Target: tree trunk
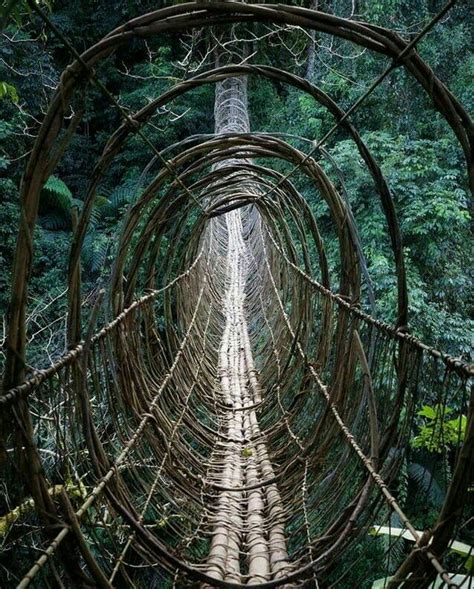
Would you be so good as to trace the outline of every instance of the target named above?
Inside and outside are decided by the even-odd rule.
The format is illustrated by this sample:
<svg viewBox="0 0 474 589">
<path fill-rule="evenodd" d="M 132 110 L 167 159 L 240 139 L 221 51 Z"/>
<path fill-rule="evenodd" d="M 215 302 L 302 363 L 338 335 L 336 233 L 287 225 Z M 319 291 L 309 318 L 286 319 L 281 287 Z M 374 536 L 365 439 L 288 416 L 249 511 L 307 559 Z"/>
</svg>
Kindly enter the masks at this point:
<svg viewBox="0 0 474 589">
<path fill-rule="evenodd" d="M 309 36 L 307 48 L 307 54 L 306 69 L 305 78 L 310 82 L 314 81 L 315 67 L 316 41 L 316 31 L 312 29 L 308 31 Z M 310 7 L 313 10 L 318 10 L 318 0 L 312 0 Z"/>
</svg>

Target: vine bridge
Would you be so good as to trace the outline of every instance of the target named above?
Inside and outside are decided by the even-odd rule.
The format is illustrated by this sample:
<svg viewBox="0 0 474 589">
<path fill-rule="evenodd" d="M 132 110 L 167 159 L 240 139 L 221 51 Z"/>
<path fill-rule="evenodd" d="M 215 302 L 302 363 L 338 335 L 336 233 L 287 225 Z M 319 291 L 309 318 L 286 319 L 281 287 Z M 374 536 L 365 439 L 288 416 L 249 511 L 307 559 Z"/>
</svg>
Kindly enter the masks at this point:
<svg viewBox="0 0 474 589">
<path fill-rule="evenodd" d="M 21 195 L 22 212 L 15 262 L 4 387 L 0 396 L 2 465 L 5 497 L 0 525 L 5 554 L 19 566 L 5 583 L 22 587 L 246 587 L 343 587 L 349 567 L 364 564 L 366 551 L 387 529 L 392 532 L 384 553 L 389 571 L 392 552 L 407 540 L 406 556 L 395 572 L 387 573 L 384 587 L 429 588 L 436 579 L 446 587 L 470 586 L 473 555 L 460 549 L 459 534 L 473 516 L 466 501 L 471 491 L 474 436 L 473 400 L 468 391 L 472 368 L 409 335 L 407 288 L 399 225 L 391 193 L 380 168 L 349 117 L 394 68 L 403 67 L 429 95 L 433 105 L 453 129 L 472 172 L 472 123 L 461 105 L 419 56 L 415 46 L 449 7 L 410 43 L 388 29 L 292 6 L 230 2 L 192 2 L 161 9 L 128 22 L 79 56 L 33 0 L 30 4 L 73 55 L 43 123 L 24 176 Z M 301 27 L 342 38 L 387 57 L 389 66 L 349 111 L 343 111 L 323 90 L 292 73 L 222 54 L 216 68 L 180 82 L 133 115 L 122 107 L 100 81 L 100 63 L 125 44 L 165 33 L 251 22 Z M 101 90 L 124 118 L 111 135 L 93 171 L 84 204 L 75 223 L 69 261 L 67 352 L 44 371 L 27 368 L 26 344 L 27 284 L 33 263 L 33 237 L 41 188 L 60 160 L 81 121 L 84 101 L 90 88 Z M 390 326 L 363 308 L 368 289 L 367 270 L 356 224 L 348 202 L 318 162 L 326 142 L 336 129 L 354 141 L 373 182 L 374 198 L 379 198 L 397 278 L 398 321 Z M 416 415 L 428 396 L 444 409 L 455 399 L 468 420 L 459 439 L 451 482 L 438 517 L 421 530 L 414 527 L 398 494 L 400 473 Z M 133 139 L 148 143 L 152 158 L 122 225 L 110 281 L 87 316 L 82 305 L 80 255 L 101 181 Z M 292 86 L 324 107 L 335 126 L 305 154 L 278 135 L 251 132 L 247 104 L 247 79 L 254 75 Z M 152 115 L 178 97 L 207 84 L 215 84 L 215 134 L 190 137 L 159 152 L 145 133 Z M 325 245 L 314 214 L 293 181 L 296 174 L 304 176 L 328 207 L 339 246 L 339 280 L 331 280 Z M 289 174 L 271 164 L 282 160 L 292 165 Z"/>
</svg>

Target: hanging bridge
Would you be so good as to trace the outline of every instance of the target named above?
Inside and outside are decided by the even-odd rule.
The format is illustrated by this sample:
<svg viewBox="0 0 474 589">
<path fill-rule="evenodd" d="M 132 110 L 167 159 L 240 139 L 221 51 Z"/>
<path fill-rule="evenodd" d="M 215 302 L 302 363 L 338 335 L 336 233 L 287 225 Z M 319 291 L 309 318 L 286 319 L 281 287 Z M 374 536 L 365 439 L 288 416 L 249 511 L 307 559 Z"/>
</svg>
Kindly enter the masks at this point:
<svg viewBox="0 0 474 589">
<path fill-rule="evenodd" d="M 392 31 L 314 11 L 283 5 L 224 2 L 191 2 L 156 11 L 126 23 L 80 56 L 35 3 L 31 4 L 76 58 L 66 70 L 42 126 L 24 176 L 21 197 L 22 214 L 15 262 L 4 387 L 0 396 L 5 503 L 0 528 L 4 541 L 4 570 L 12 569 L 6 586 L 143 587 L 342 587 L 351 566 L 364 566 L 365 556 L 383 527 L 400 529 L 386 549 L 387 570 L 392 552 L 408 536 L 411 547 L 384 585 L 417 589 L 429 586 L 436 578 L 447 587 L 467 586 L 470 552 L 455 550 L 459 535 L 473 517 L 466 500 L 470 492 L 474 438 L 473 402 L 469 389 L 472 368 L 418 340 L 409 333 L 407 289 L 400 232 L 391 193 L 380 168 L 349 117 L 364 99 L 345 112 L 324 91 L 294 74 L 270 66 L 228 62 L 177 84 L 134 115 L 123 109 L 100 81 L 100 62 L 126 43 L 165 33 L 235 23 L 261 22 L 293 25 L 342 37 L 392 60 L 367 95 L 396 67 L 402 67 L 416 79 L 452 128 L 471 166 L 472 124 L 463 108 L 416 52 L 416 41 L 407 43 Z M 87 196 L 75 226 L 69 261 L 67 351 L 49 369 L 31 370 L 26 367 L 26 304 L 40 189 L 63 155 L 80 121 L 87 87 L 98 87 L 123 116 L 123 122 L 111 135 L 91 175 Z M 347 201 L 338 192 L 316 157 L 336 127 L 353 140 L 369 172 L 385 218 L 397 279 L 398 321 L 392 326 L 362 308 L 365 264 L 357 228 Z M 421 531 L 409 520 L 398 483 L 416 414 L 427 398 L 446 408 L 454 399 L 468 419 L 459 441 L 449 488 L 439 513 Z M 147 183 L 127 212 L 117 244 L 109 285 L 86 317 L 81 302 L 80 254 L 100 183 L 133 136 L 148 144 L 153 158 L 144 175 Z M 247 105 L 247 77 L 256 75 L 299 89 L 325 108 L 335 127 L 307 154 L 277 136 L 251 131 Z M 189 138 L 160 152 L 146 136 L 147 123 L 156 111 L 183 94 L 205 85 L 215 84 L 215 134 Z M 305 176 L 326 203 L 339 244 L 339 281 L 331 281 L 324 243 L 311 208 L 292 181 L 296 173 Z M 270 164 L 281 159 L 292 165 L 289 175 Z"/>
</svg>

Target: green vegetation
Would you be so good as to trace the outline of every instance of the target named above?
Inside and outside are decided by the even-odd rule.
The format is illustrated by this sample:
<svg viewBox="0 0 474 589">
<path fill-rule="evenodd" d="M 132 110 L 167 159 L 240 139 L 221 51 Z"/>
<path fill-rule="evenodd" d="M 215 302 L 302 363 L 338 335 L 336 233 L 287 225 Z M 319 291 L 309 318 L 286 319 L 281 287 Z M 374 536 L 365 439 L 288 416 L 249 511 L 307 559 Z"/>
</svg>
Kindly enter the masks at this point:
<svg viewBox="0 0 474 589">
<path fill-rule="evenodd" d="M 435 347 L 470 361 L 473 328 L 472 251 L 470 204 L 463 154 L 449 125 L 432 109 L 428 97 L 405 72 L 398 68 L 361 107 L 352 120 L 382 169 L 395 200 L 402 231 L 409 290 L 411 332 Z M 120 116 L 99 92 L 91 88 L 84 105 L 85 113 L 69 150 L 47 180 L 42 191 L 35 237 L 34 266 L 30 287 L 29 364 L 42 368 L 64 352 L 67 258 L 76 211 L 81 211 L 93 168 L 107 140 L 120 123 Z M 72 58 L 22 2 L 17 2 L 9 18 L 0 43 L 0 317 L 6 317 L 19 216 L 19 191 L 23 170 L 60 75 Z M 384 59 L 344 41 L 317 34 L 313 67 L 308 71 L 311 39 L 298 30 L 279 31 L 278 35 L 265 35 L 263 25 L 253 26 L 250 34 L 263 39 L 253 47 L 251 62 L 278 66 L 309 78 L 347 110 L 388 64 Z M 396 282 L 393 260 L 379 198 L 354 144 L 341 129 L 330 140 L 319 162 L 341 193 L 346 194 L 356 220 L 375 293 L 377 317 L 393 323 L 396 316 Z M 213 66 L 212 55 L 205 54 L 209 39 L 197 33 L 182 38 L 165 36 L 118 51 L 97 68 L 99 78 L 129 112 L 134 112 L 182 79 Z M 444 500 L 466 420 L 460 406 L 442 406 L 433 391 L 430 402 L 421 409 L 397 486 L 415 521 L 430 519 Z M 154 154 L 137 136 L 129 141 L 100 186 L 82 253 L 85 306 L 110 273 L 123 211 L 135 201 L 141 187 L 141 175 Z M 249 81 L 250 117 L 254 131 L 281 133 L 287 141 L 305 152 L 334 125 L 332 117 L 308 96 L 288 87 L 252 76 Z M 461 3 L 423 41 L 418 49 L 439 77 L 469 108 L 473 100 L 474 57 L 470 52 L 469 3 Z M 125 20 L 174 2 L 114 0 L 42 1 L 51 19 L 81 52 Z M 212 132 L 214 88 L 206 86 L 194 90 L 173 102 L 171 108 L 157 111 L 145 133 L 158 150 L 194 134 Z M 361 0 L 352 3 L 344 0 L 321 0 L 319 9 L 347 17 L 354 5 L 357 19 L 391 27 L 407 37 L 419 31 L 442 4 L 425 0 Z M 293 179 L 316 213 L 333 275 L 337 276 L 338 244 L 328 210 L 309 181 L 300 175 Z M 353 567 L 344 587 L 371 582 L 395 570 L 397 561 L 390 563 L 390 570 L 376 569 L 384 557 L 384 538 L 370 537 L 370 549 L 358 545 L 354 551 L 373 565 L 373 578 L 362 577 L 362 561 Z M 159 527 L 168 528 L 179 515 L 171 514 L 157 521 Z M 288 172 L 288 165 L 276 161 L 274 169 Z M 252 457 L 252 449 L 244 448 L 242 457 Z M 474 541 L 466 530 L 466 542 Z"/>
<path fill-rule="evenodd" d="M 453 412 L 452 408 L 438 404 L 433 407 L 425 406 L 417 414 L 424 418 L 424 422 L 420 427 L 419 433 L 412 440 L 412 446 L 415 448 L 421 448 L 425 449 L 429 452 L 441 453 L 447 447 L 453 444 L 457 445 L 463 440 L 467 422 L 466 416 L 462 415 L 456 418 L 449 419 L 449 415 Z"/>
<path fill-rule="evenodd" d="M 428 99 L 409 76 L 397 69 L 356 114 L 354 120 L 383 170 L 396 201 L 402 228 L 409 282 L 411 329 L 424 340 L 452 354 L 469 356 L 472 329 L 471 248 L 467 183 L 461 151 L 448 125 L 430 108 Z M 22 171 L 47 104 L 70 56 L 20 1 L 10 19 L 0 46 L 0 160 L 2 198 L 0 248 L 2 264 L 0 313 L 6 313 L 11 266 L 17 226 L 17 198 Z M 110 131 L 119 124 L 119 115 L 96 90 L 92 90 L 85 106 L 86 113 L 71 147 L 43 190 L 36 241 L 36 265 L 30 294 L 36 301 L 54 290 L 66 272 L 64 255 L 71 233 L 71 207 L 81 207 L 91 169 Z M 378 198 L 353 143 L 340 131 L 326 147 L 344 179 L 344 188 L 329 161 L 321 161 L 339 189 L 345 188 L 358 225 L 381 317 L 391 322 L 395 317 L 393 262 Z M 192 37 L 183 41 L 170 36 L 117 53 L 98 69 L 100 77 L 127 109 L 135 110 L 196 69 L 212 66 L 210 56 L 201 64 L 205 40 L 197 39 L 194 53 L 186 53 Z M 100 274 L 106 275 L 120 210 L 133 200 L 139 176 L 151 157 L 148 147 L 135 137 L 109 173 L 93 214 L 93 226 L 84 251 L 84 278 L 89 289 L 94 289 Z M 251 118 L 259 131 L 284 133 L 318 139 L 333 123 L 324 108 L 302 93 L 253 76 L 249 81 Z M 384 59 L 347 43 L 318 34 L 315 66 L 310 78 L 346 109 L 384 68 Z M 420 45 L 419 51 L 433 66 L 439 77 L 470 107 L 469 85 L 474 71 L 474 58 L 465 50 L 469 45 L 468 8 L 461 3 Z M 82 0 L 79 4 L 61 1 L 43 4 L 51 19 L 82 50 L 125 20 L 166 3 Z M 146 134 L 159 149 L 191 134 L 210 132 L 213 124 L 213 87 L 201 87 L 176 100 L 171 109 L 156 114 Z M 420 28 L 438 8 L 426 2 L 386 1 L 356 3 L 358 18 L 386 25 L 407 34 Z M 293 43 L 292 51 L 278 49 L 278 65 L 305 76 L 308 39 L 298 32 L 282 32 L 282 38 Z M 333 271 L 337 264 L 337 247 L 327 210 L 313 189 L 300 177 L 297 182 L 318 215 Z M 271 36 L 259 43 L 251 62 L 275 64 L 277 39 Z M 325 0 L 319 8 L 347 17 L 348 2 Z M 288 138 L 303 150 L 309 146 Z"/>
</svg>

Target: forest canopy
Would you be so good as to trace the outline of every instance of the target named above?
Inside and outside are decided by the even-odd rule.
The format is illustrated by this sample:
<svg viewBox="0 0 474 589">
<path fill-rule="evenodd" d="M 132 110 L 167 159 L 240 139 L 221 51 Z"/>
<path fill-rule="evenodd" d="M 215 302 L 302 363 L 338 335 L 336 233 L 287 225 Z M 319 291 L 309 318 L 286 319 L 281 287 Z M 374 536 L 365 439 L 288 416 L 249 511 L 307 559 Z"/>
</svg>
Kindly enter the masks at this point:
<svg viewBox="0 0 474 589">
<path fill-rule="evenodd" d="M 472 260 L 468 188 L 462 153 L 449 126 L 431 107 L 428 98 L 400 67 L 372 94 L 354 116 L 354 122 L 382 168 L 394 198 L 401 227 L 406 262 L 410 304 L 410 329 L 424 340 L 452 354 L 468 357 L 472 333 Z M 0 48 L 1 222 L 0 314 L 6 314 L 10 293 L 11 268 L 18 223 L 18 193 L 22 173 L 37 132 L 60 75 L 73 57 L 24 2 L 17 2 L 6 24 Z M 87 189 L 87 178 L 110 130 L 117 125 L 121 117 L 100 92 L 93 89 L 87 98 L 86 111 L 69 151 L 46 184 L 41 197 L 31 289 L 30 336 L 41 350 L 44 340 L 51 358 L 62 352 L 61 327 L 64 317 L 66 258 L 71 236 L 71 210 L 80 208 Z M 309 35 L 292 27 L 275 28 L 259 26 L 241 32 L 243 40 L 248 38 L 252 64 L 279 65 L 315 82 L 344 108 L 348 108 L 387 65 L 383 57 L 326 34 Z M 100 67 L 100 79 L 128 112 L 135 111 L 180 80 L 214 66 L 207 36 L 198 31 L 179 36 L 168 35 L 119 50 Z M 358 226 L 377 303 L 377 315 L 391 323 L 396 318 L 393 266 L 377 198 L 354 144 L 341 131 L 332 136 L 326 148 L 330 157 L 320 161 L 338 187 L 343 184 Z M 136 138 L 131 149 L 120 156 L 101 187 L 82 255 L 86 295 L 101 285 L 109 272 L 121 213 L 134 197 L 134 189 L 149 158 L 149 148 Z M 290 136 L 318 139 L 332 126 L 324 108 L 289 86 L 251 76 L 249 80 L 250 115 L 255 131 L 287 134 L 288 140 L 304 150 L 310 148 Z M 472 12 L 468 2 L 459 2 L 424 39 L 417 50 L 468 109 L 472 106 L 473 55 L 470 50 Z M 41 3 L 52 22 L 69 38 L 80 52 L 127 19 L 171 3 L 110 0 L 103 2 L 81 0 L 73 3 L 57 1 Z M 316 6 L 326 12 L 389 26 L 409 39 L 442 7 L 442 2 L 383 0 L 375 2 L 322 0 Z M 204 86 L 186 94 L 155 115 L 148 131 L 151 140 L 158 149 L 192 134 L 209 133 L 213 125 L 213 87 Z M 337 246 L 323 201 L 316 199 L 309 183 L 298 186 L 316 213 L 325 236 L 332 270 L 336 272 Z M 48 361 L 41 353 L 32 364 Z"/>
</svg>

